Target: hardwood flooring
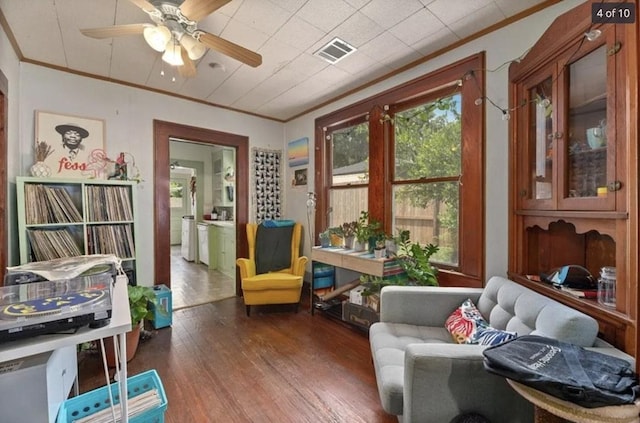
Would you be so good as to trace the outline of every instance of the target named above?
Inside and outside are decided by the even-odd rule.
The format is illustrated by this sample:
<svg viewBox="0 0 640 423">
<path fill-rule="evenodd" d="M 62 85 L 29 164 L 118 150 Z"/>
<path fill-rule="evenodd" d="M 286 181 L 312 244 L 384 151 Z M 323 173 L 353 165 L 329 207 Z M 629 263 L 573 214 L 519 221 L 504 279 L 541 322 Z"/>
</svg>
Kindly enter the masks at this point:
<svg viewBox="0 0 640 423">
<path fill-rule="evenodd" d="M 152 338 L 141 343 L 135 357 L 128 364 L 130 376 L 149 369 L 157 369 L 169 401 L 165 417 L 165 423 L 252 422 L 279 422 L 390 423 L 398 420 L 382 410 L 378 396 L 367 336 L 363 332 L 318 313 L 312 316 L 304 302 L 298 314 L 283 306 L 252 308 L 251 317 L 246 317 L 242 298 L 234 297 L 212 303 L 174 311 L 172 327 L 157 330 Z M 99 354 L 81 354 L 79 359 L 80 393 L 105 385 Z"/>
<path fill-rule="evenodd" d="M 208 303 L 235 296 L 235 278 L 232 278 L 216 270 L 209 270 L 205 264 L 186 261 L 181 254 L 181 245 L 171 246 L 171 281 L 172 301 L 173 309 L 178 310 L 182 308 Z"/>
</svg>

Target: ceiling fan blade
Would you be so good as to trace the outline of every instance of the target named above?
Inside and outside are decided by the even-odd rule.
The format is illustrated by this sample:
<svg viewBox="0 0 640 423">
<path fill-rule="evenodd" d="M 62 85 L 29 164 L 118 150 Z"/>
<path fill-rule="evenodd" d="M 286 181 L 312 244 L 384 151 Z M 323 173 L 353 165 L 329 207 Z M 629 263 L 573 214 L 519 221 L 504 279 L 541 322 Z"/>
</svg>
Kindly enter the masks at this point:
<svg viewBox="0 0 640 423">
<path fill-rule="evenodd" d="M 224 54 L 237 60 L 253 67 L 256 67 L 262 64 L 262 56 L 241 46 L 214 35 L 200 30 L 199 40 L 209 48 Z"/>
<path fill-rule="evenodd" d="M 178 72 L 181 76 L 187 78 L 196 76 L 196 67 L 193 61 L 189 58 L 188 54 L 183 47 L 181 50 L 181 56 L 183 60 L 184 65 L 178 67 Z"/>
<path fill-rule="evenodd" d="M 143 34 L 144 29 L 150 24 L 130 24 L 126 25 L 120 25 L 107 27 L 83 29 L 79 31 L 86 36 L 99 39 L 109 38 L 122 36 Z"/>
<path fill-rule="evenodd" d="M 189 19 L 194 21 L 198 21 L 230 2 L 232 0 L 185 0 L 180 6 L 179 8 L 182 14 Z"/>
<path fill-rule="evenodd" d="M 152 4 L 145 0 L 129 0 L 130 2 L 134 4 L 138 7 L 146 12 L 148 12 L 152 11 L 156 9 Z"/>
</svg>

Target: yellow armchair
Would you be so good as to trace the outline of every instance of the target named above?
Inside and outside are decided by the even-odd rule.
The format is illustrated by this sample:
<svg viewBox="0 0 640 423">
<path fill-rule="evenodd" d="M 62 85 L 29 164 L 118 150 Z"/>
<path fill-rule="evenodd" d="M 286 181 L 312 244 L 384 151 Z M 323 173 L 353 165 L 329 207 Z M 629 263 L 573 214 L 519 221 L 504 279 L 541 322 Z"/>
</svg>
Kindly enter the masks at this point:
<svg viewBox="0 0 640 423">
<path fill-rule="evenodd" d="M 289 267 L 280 270 L 260 274 L 256 274 L 256 237 L 258 228 L 258 224 L 247 224 L 246 228 L 249 254 L 249 258 L 238 258 L 236 262 L 240 272 L 243 295 L 247 316 L 250 316 L 250 305 L 279 304 L 294 304 L 297 313 L 300 301 L 305 269 L 308 258 L 300 255 L 300 246 L 302 226 L 296 222 L 293 228 L 291 239 L 291 259 Z"/>
</svg>

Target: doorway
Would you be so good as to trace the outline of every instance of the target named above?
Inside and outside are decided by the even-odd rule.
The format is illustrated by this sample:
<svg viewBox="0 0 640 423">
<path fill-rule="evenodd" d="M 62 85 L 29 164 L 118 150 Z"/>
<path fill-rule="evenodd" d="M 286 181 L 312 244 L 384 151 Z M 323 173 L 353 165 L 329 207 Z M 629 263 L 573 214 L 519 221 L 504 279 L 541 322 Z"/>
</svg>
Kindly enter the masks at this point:
<svg viewBox="0 0 640 423">
<path fill-rule="evenodd" d="M 155 275 L 154 284 L 163 284 L 171 288 L 170 203 L 169 193 L 170 171 L 170 139 L 182 139 L 191 142 L 235 148 L 236 175 L 236 257 L 245 257 L 248 251 L 246 237 L 240 235 L 246 233 L 246 224 L 248 220 L 248 173 L 249 142 L 248 137 L 209 129 L 195 127 L 164 121 L 154 120 L 153 124 L 154 128 L 154 235 L 155 239 L 154 264 Z M 240 278 L 236 271 L 236 284 L 235 291 L 236 295 L 241 296 Z"/>
</svg>

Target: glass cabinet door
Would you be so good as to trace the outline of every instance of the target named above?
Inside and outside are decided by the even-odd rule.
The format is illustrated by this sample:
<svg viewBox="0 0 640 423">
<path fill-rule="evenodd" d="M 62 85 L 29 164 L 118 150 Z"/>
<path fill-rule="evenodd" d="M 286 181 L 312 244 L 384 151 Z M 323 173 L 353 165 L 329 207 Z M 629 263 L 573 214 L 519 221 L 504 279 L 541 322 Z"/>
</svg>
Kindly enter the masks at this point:
<svg viewBox="0 0 640 423">
<path fill-rule="evenodd" d="M 578 52 L 573 59 L 569 58 L 562 74 L 561 83 L 566 89 L 566 121 L 564 125 L 563 145 L 561 161 L 564 165 L 563 182 L 559 199 L 559 209 L 591 209 L 606 210 L 615 208 L 614 192 L 610 190 L 610 184 L 615 178 L 615 107 L 607 107 L 614 104 L 613 89 L 609 89 L 611 81 L 615 76 L 615 61 L 609 53 L 615 42 L 612 31 L 608 31 L 597 40 L 588 44 L 599 42 L 597 46 L 587 45 L 591 50 Z"/>
<path fill-rule="evenodd" d="M 550 67 L 530 77 L 522 86 L 520 94 L 522 108 L 519 119 L 523 124 L 518 126 L 523 128 L 518 137 L 522 140 L 520 154 L 523 163 L 527 162 L 520 176 L 521 180 L 519 188 L 522 208 L 554 208 L 556 177 L 555 129 L 554 114 L 555 99 L 553 83 L 554 79 L 554 67 Z"/>
</svg>

